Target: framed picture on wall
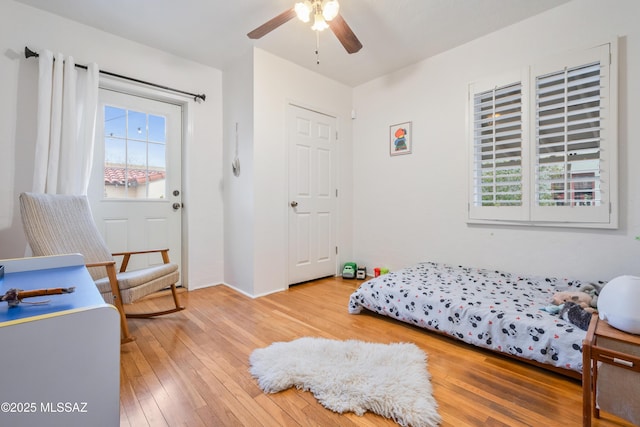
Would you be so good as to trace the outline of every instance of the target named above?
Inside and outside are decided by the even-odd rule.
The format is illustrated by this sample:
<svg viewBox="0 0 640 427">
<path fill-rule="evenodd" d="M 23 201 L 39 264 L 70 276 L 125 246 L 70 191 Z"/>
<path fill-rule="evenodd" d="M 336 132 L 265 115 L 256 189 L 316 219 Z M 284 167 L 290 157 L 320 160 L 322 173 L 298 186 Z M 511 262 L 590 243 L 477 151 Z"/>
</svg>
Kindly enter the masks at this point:
<svg viewBox="0 0 640 427">
<path fill-rule="evenodd" d="M 390 140 L 389 144 L 391 156 L 411 154 L 412 150 L 412 122 L 405 122 L 390 126 Z"/>
</svg>

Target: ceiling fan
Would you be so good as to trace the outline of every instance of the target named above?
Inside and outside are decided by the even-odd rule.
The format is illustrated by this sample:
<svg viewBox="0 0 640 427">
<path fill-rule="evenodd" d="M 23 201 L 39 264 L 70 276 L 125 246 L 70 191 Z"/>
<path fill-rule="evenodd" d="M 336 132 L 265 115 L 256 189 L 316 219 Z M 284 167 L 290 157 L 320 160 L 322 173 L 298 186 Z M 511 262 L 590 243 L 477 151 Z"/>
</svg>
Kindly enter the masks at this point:
<svg viewBox="0 0 640 427">
<path fill-rule="evenodd" d="M 363 46 L 346 22 L 339 13 L 339 4 L 337 0 L 306 0 L 295 4 L 294 8 L 288 10 L 263 24 L 247 34 L 250 39 L 258 39 L 262 37 L 285 23 L 297 16 L 302 22 L 309 22 L 313 16 L 314 22 L 311 29 L 319 32 L 329 27 L 349 54 L 358 52 Z"/>
</svg>

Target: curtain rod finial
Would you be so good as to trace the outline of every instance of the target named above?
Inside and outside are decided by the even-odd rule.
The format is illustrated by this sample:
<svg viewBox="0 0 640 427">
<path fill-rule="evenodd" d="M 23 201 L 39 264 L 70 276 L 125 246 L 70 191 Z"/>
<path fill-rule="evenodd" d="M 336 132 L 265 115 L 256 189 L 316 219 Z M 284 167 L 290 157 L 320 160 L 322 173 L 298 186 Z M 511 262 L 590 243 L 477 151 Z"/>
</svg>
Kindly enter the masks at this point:
<svg viewBox="0 0 640 427">
<path fill-rule="evenodd" d="M 25 46 L 25 58 L 35 57 L 39 57 L 39 54 Z"/>
<path fill-rule="evenodd" d="M 199 95 L 195 95 L 194 100 L 195 101 L 198 103 L 201 103 L 206 100 L 206 94 L 197 94 Z"/>
</svg>

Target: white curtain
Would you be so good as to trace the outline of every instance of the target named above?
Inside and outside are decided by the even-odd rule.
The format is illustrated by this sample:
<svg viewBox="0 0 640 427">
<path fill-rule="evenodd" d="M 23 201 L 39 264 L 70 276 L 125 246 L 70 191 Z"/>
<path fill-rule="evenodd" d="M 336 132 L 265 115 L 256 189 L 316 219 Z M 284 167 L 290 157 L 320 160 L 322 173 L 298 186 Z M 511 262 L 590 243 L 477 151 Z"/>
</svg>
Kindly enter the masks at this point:
<svg viewBox="0 0 640 427">
<path fill-rule="evenodd" d="M 37 133 L 34 168 L 33 192 L 42 193 L 83 195 L 87 193 L 93 157 L 98 91 L 99 72 L 97 64 L 89 64 L 87 70 L 77 70 L 72 57 L 64 58 L 62 54 L 53 55 L 51 51 L 45 50 L 40 53 L 39 60 L 38 107 L 37 120 Z"/>
</svg>

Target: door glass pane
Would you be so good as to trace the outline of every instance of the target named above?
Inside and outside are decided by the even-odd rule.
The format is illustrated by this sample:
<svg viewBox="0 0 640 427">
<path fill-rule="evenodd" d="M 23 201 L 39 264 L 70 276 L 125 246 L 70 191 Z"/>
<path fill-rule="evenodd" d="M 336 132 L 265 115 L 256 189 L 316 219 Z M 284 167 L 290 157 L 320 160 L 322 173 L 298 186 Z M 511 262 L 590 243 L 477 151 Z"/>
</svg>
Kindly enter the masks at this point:
<svg viewBox="0 0 640 427">
<path fill-rule="evenodd" d="M 148 124 L 149 140 L 155 142 L 165 143 L 166 141 L 165 118 L 160 116 L 148 115 Z"/>
<path fill-rule="evenodd" d="M 153 198 L 166 198 L 165 191 L 166 186 L 164 184 L 165 180 L 166 162 L 166 152 L 164 144 L 154 144 L 150 143 L 148 146 L 149 170 L 150 170 L 148 178 L 149 186 L 149 193 L 148 197 Z"/>
<path fill-rule="evenodd" d="M 144 112 L 128 110 L 111 106 L 105 106 L 104 114 L 105 124 L 105 134 L 104 197 L 114 199 L 161 199 L 166 197 L 166 118 Z"/>
<path fill-rule="evenodd" d="M 105 138 L 105 157 L 104 184 L 105 188 L 104 197 L 118 197 L 117 194 L 123 194 L 119 197 L 123 197 L 124 191 L 126 189 L 125 182 L 126 156 L 126 146 L 124 140 L 112 138 Z"/>
<path fill-rule="evenodd" d="M 120 138 L 124 138 L 126 134 L 126 110 L 109 106 L 106 106 L 105 109 L 104 125 L 105 131 L 105 135 L 108 136 Z"/>
<path fill-rule="evenodd" d="M 127 118 L 127 127 L 128 131 L 127 134 L 128 138 L 133 139 L 140 139 L 145 140 L 147 136 L 146 114 L 139 112 L 132 111 L 128 111 Z"/>
</svg>

